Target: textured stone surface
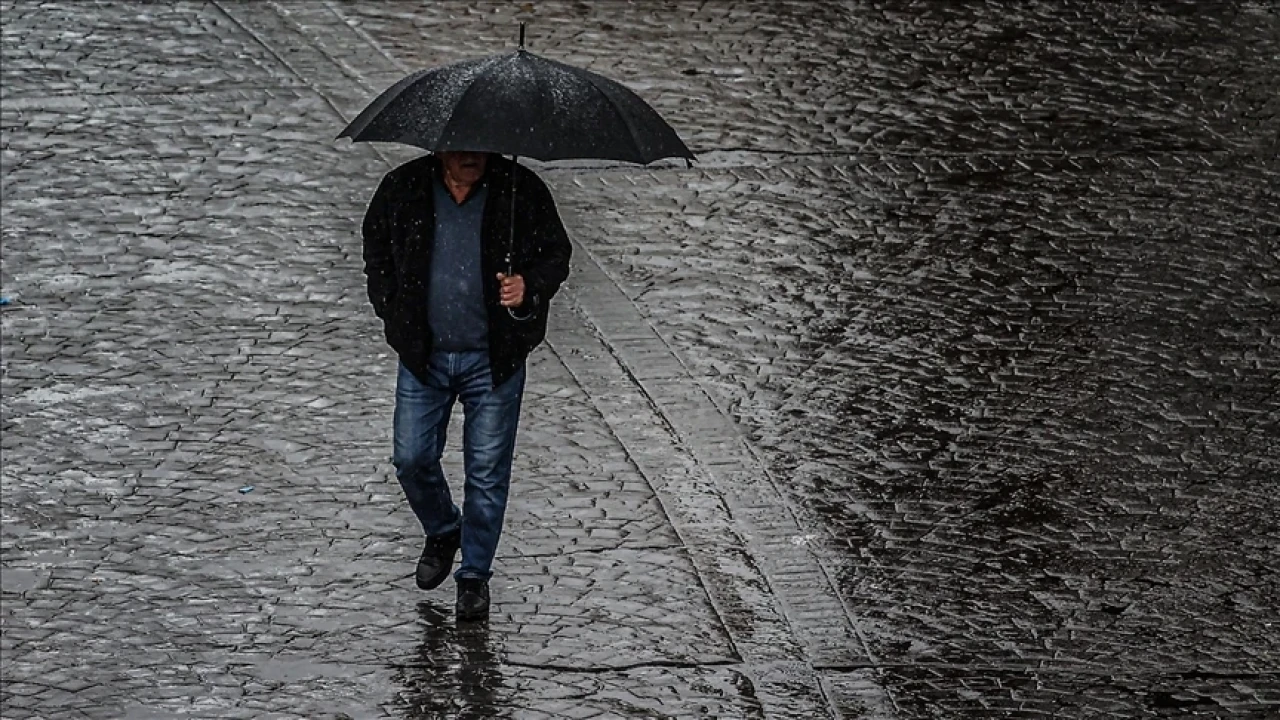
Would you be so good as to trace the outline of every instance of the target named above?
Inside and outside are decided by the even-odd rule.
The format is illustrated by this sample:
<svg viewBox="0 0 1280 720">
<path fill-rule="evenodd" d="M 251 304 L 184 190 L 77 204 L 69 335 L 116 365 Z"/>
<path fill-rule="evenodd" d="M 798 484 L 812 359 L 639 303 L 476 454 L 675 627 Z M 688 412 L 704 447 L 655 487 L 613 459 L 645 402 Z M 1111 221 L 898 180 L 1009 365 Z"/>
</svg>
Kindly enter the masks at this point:
<svg viewBox="0 0 1280 720">
<path fill-rule="evenodd" d="M 1276 436 L 1280 436 L 1280 179 L 1277 86 L 1280 15 L 1273 4 L 843 3 L 444 3 L 218 2 L 0 2 L 0 290 L 14 301 L 1 311 L 0 634 L 4 718 L 630 718 L 1271 717 L 1280 707 Z M 626 82 L 669 118 L 701 159 L 696 168 L 570 163 L 537 167 L 553 186 L 578 250 L 546 344 L 535 353 L 490 624 L 455 626 L 450 587 L 424 595 L 409 579 L 420 539 L 388 465 L 393 362 L 364 296 L 357 222 L 380 174 L 414 150 L 331 140 L 366 102 L 409 70 L 510 48 L 523 18 L 531 49 Z"/>
</svg>

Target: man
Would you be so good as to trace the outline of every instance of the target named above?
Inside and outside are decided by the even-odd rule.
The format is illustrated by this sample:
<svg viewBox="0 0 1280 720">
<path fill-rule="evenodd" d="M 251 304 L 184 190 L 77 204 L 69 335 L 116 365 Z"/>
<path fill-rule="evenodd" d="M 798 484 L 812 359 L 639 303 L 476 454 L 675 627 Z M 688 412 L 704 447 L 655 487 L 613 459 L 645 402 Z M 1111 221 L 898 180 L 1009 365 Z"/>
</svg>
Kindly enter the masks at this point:
<svg viewBox="0 0 1280 720">
<path fill-rule="evenodd" d="M 533 172 L 498 155 L 474 152 L 443 152 L 410 161 L 387 174 L 372 198 L 363 223 L 364 256 L 370 302 L 383 322 L 387 341 L 399 356 L 393 431 L 393 463 L 408 502 L 423 528 L 427 539 L 416 569 L 416 582 L 421 589 L 436 589 L 449 574 L 460 547 L 462 560 L 455 574 L 459 620 L 487 618 L 489 607 L 489 581 L 505 513 L 528 353 L 544 339 L 549 302 L 568 275 L 571 246 L 548 188 Z M 440 465 L 451 411 L 456 400 L 463 406 L 464 501 L 461 509 L 455 504 Z M 512 225 L 512 173 L 515 180 L 515 223 Z M 515 270 L 508 272 L 508 252 Z"/>
</svg>

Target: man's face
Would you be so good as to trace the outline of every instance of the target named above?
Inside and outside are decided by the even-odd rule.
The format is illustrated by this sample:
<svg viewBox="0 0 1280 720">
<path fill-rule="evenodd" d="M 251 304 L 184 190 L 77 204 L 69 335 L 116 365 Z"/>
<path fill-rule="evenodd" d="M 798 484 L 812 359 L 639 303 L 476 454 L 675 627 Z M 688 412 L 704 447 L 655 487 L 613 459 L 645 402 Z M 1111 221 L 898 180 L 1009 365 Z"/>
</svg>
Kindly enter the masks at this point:
<svg viewBox="0 0 1280 720">
<path fill-rule="evenodd" d="M 487 161 L 487 154 L 480 152 L 447 151 L 439 154 L 447 176 L 456 182 L 465 185 L 475 184 L 484 174 Z"/>
</svg>

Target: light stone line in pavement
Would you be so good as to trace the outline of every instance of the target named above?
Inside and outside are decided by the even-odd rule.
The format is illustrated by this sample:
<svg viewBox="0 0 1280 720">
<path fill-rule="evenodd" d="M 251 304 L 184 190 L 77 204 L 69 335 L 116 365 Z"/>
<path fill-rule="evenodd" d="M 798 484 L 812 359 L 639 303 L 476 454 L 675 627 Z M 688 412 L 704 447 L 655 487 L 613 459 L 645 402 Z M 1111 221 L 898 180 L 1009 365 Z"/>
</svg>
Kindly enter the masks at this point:
<svg viewBox="0 0 1280 720">
<path fill-rule="evenodd" d="M 281 66 L 285 68 L 331 107 L 337 115 L 342 116 L 342 112 L 328 95 L 320 90 L 313 82 L 297 70 L 294 66 L 257 32 L 231 13 L 219 0 L 209 0 L 210 5 L 215 8 L 228 19 L 242 32 L 250 37 L 272 56 Z"/>
<path fill-rule="evenodd" d="M 275 2 L 257 2 L 250 4 L 227 3 L 223 0 L 210 0 L 211 4 L 240 31 L 251 38 L 292 75 L 324 101 L 344 125 L 350 122 L 360 110 L 361 98 L 371 98 L 381 89 L 356 68 L 339 60 L 310 41 L 297 24 L 285 22 Z M 389 166 L 397 164 L 395 149 L 379 143 L 364 144 Z M 347 23 L 339 11 L 330 5 L 328 9 L 342 26 L 349 29 L 366 43 L 373 43 L 367 32 L 361 31 Z M 351 83 L 339 82 L 337 78 L 348 78 L 360 84 L 366 92 L 352 93 Z M 387 68 L 385 62 L 381 72 L 399 74 L 399 67 Z M 297 5 L 293 12 L 304 12 L 308 6 Z M 396 65 L 389 55 L 381 53 L 391 64 Z"/>
<path fill-rule="evenodd" d="M 386 50 L 365 30 L 358 24 L 351 21 L 332 0 L 324 0 L 325 7 L 340 20 L 341 24 L 349 28 L 367 44 L 384 57 L 395 69 L 400 75 L 409 74 L 411 68 Z"/>
</svg>

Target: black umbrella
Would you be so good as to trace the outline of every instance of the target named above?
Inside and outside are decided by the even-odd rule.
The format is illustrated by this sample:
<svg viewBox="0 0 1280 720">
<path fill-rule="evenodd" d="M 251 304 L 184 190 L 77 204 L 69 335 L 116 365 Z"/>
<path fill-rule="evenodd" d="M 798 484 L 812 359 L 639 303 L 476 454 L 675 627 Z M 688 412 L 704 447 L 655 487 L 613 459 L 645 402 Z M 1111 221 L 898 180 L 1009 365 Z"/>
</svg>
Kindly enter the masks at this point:
<svg viewBox="0 0 1280 720">
<path fill-rule="evenodd" d="M 372 102 L 338 135 L 357 141 L 397 142 L 435 151 L 480 151 L 550 160 L 573 159 L 607 159 L 646 164 L 662 158 L 679 157 L 691 161 L 694 156 L 669 125 L 647 103 L 621 84 L 592 72 L 538 56 L 524 49 L 524 23 L 520 25 L 520 48 L 510 53 L 463 61 L 411 74 L 393 85 Z M 512 218 L 515 222 L 514 172 L 512 176 Z M 512 251 L 508 250 L 509 271 Z"/>
<path fill-rule="evenodd" d="M 672 128 L 643 100 L 621 84 L 590 71 L 544 58 L 524 49 L 524 27 L 522 23 L 519 49 L 510 53 L 456 63 L 411 74 L 385 91 L 359 114 L 339 135 L 357 141 L 395 142 L 417 146 L 432 151 L 459 150 L 489 152 L 547 160 L 574 159 L 607 159 L 646 164 L 665 157 L 695 158 Z"/>
</svg>

